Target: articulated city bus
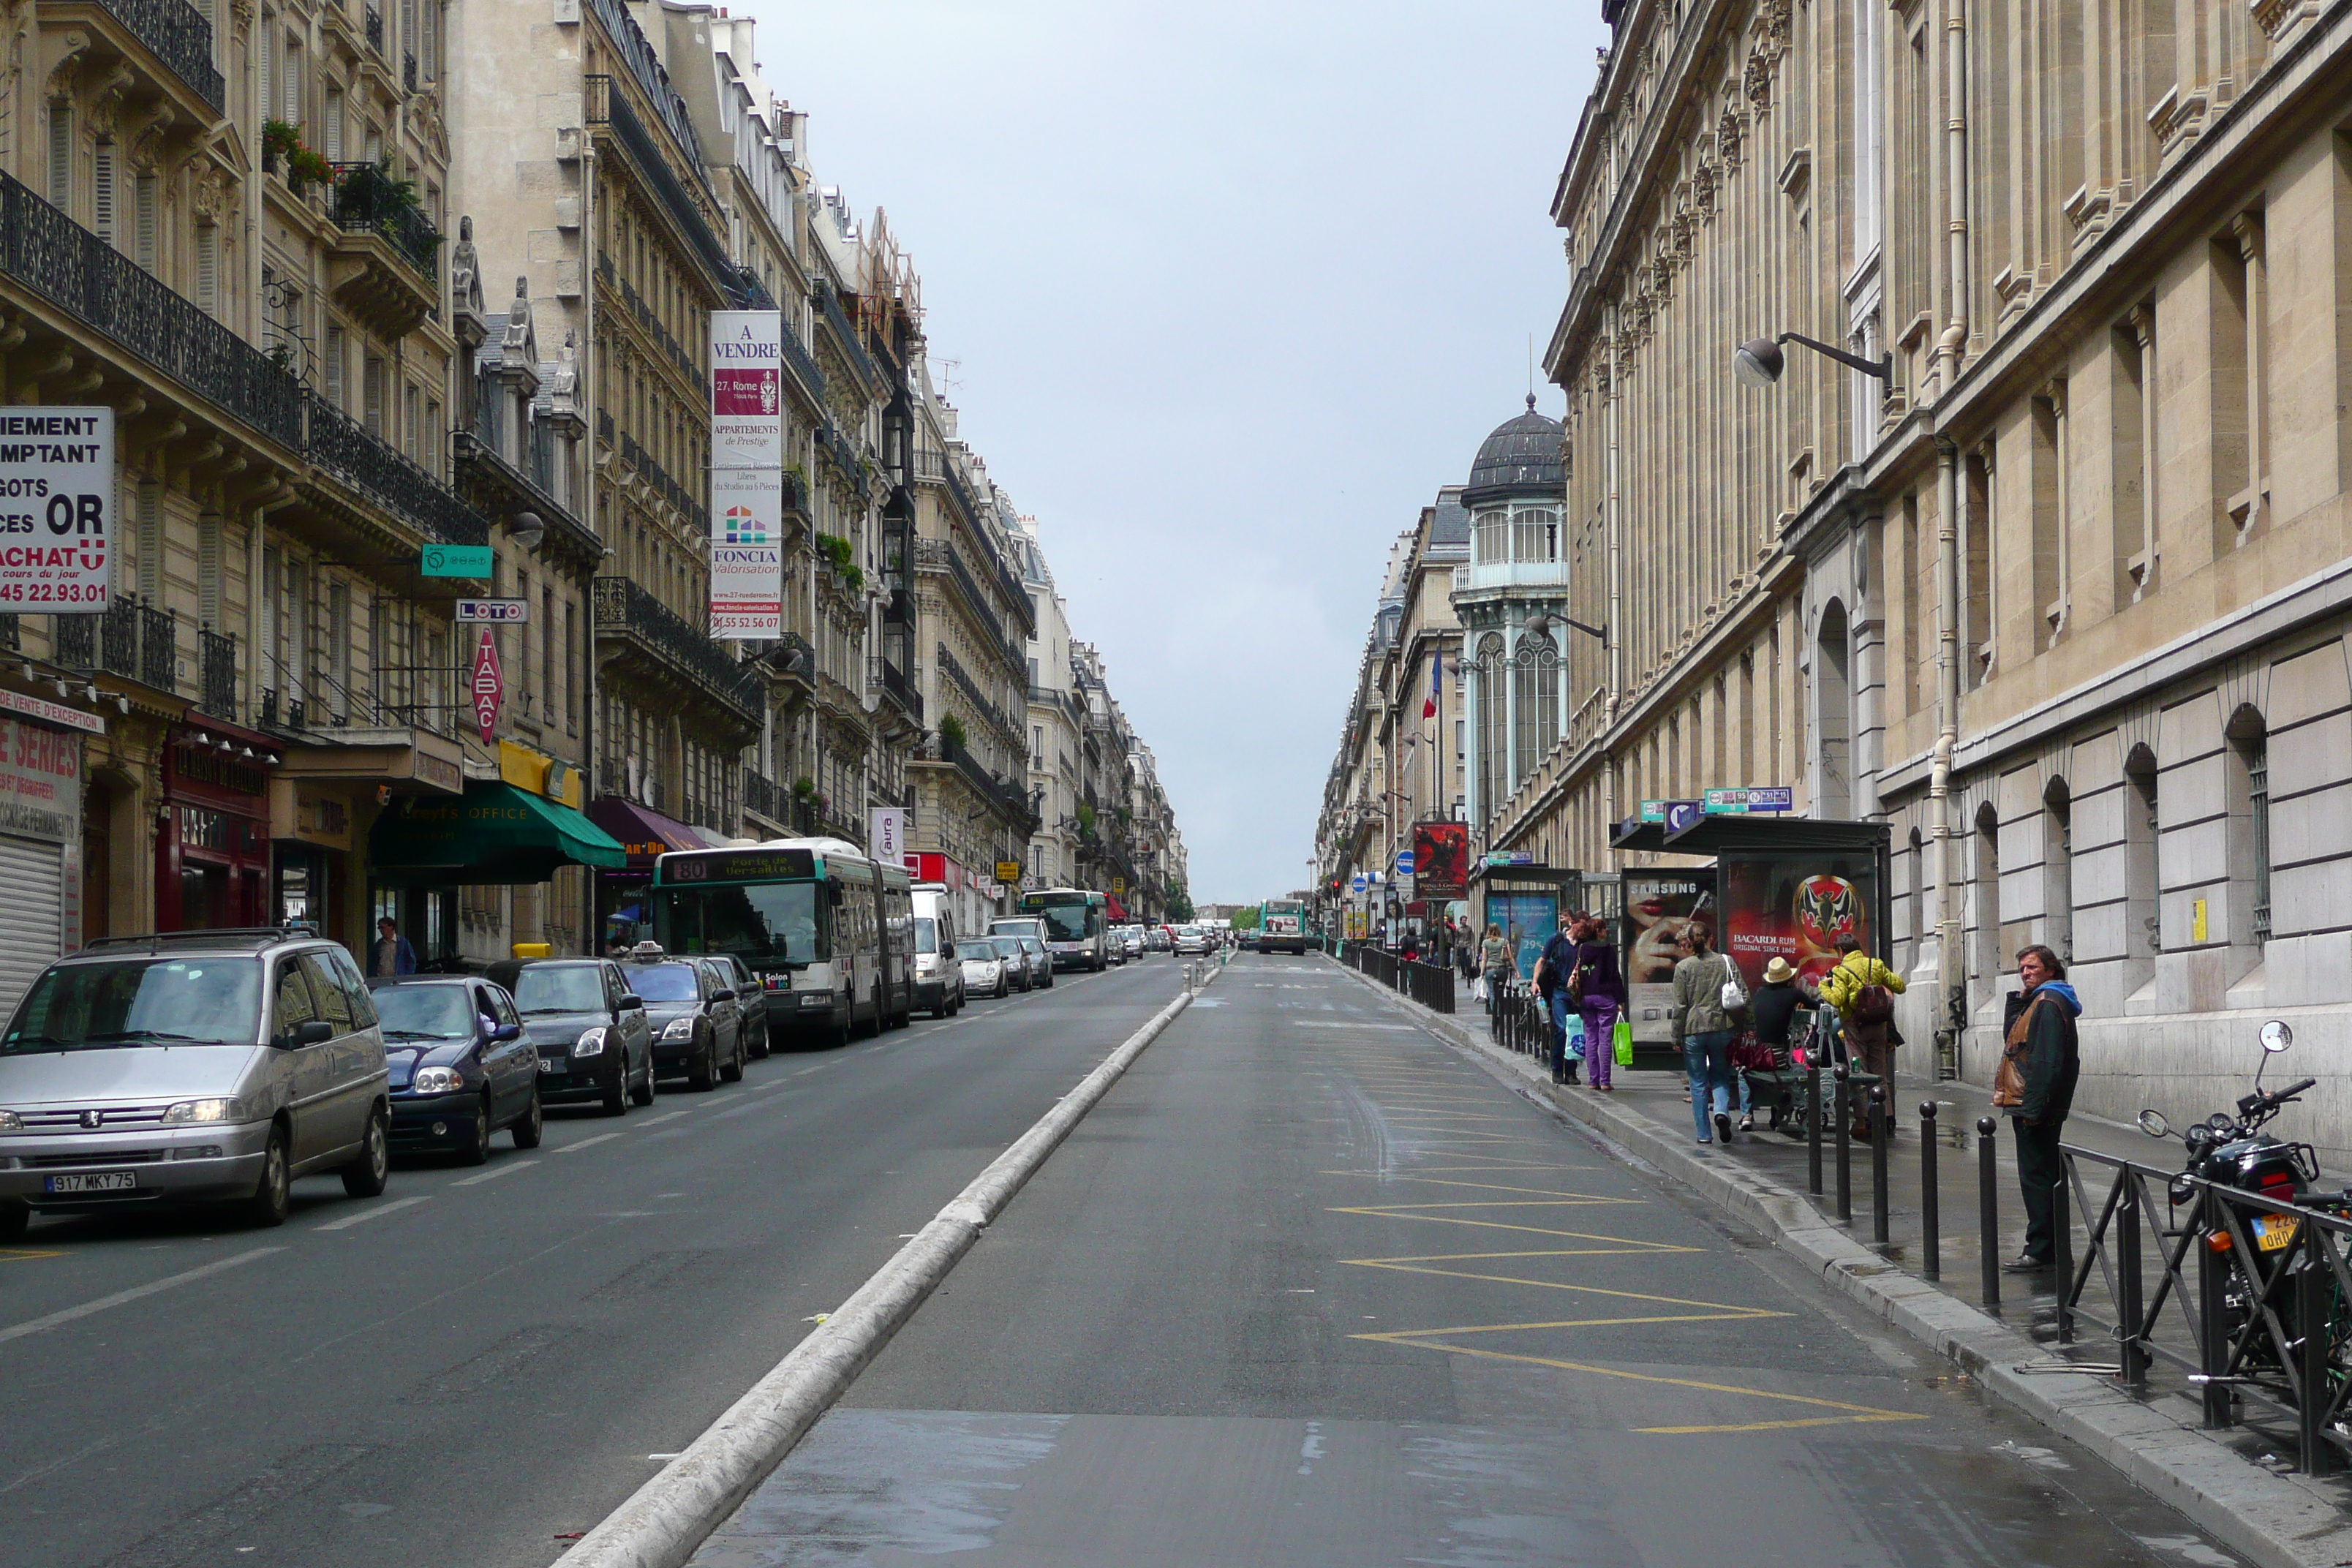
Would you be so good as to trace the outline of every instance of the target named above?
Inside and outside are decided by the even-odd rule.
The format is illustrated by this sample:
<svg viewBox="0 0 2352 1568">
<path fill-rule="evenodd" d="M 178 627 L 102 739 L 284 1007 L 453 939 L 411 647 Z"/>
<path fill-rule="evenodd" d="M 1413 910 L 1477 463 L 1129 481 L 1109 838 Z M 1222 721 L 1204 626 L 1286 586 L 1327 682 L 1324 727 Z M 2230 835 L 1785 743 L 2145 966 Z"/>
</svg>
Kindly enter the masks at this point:
<svg viewBox="0 0 2352 1568">
<path fill-rule="evenodd" d="M 1305 907 L 1301 900 L 1266 900 L 1261 907 L 1261 920 L 1258 950 L 1262 952 L 1286 951 L 1294 954 L 1303 954 L 1307 950 Z"/>
<path fill-rule="evenodd" d="M 1047 944 L 1055 968 L 1086 968 L 1098 973 L 1108 966 L 1106 896 L 1098 891 L 1070 889 L 1055 889 L 1024 894 L 1020 906 L 1021 914 L 1040 917 L 1045 921 Z"/>
<path fill-rule="evenodd" d="M 852 1033 L 907 1025 L 914 1008 L 914 955 L 908 875 L 902 868 L 877 862 L 843 839 L 816 837 L 771 840 L 756 847 L 665 853 L 657 858 L 651 900 L 655 938 L 668 952 L 730 954 L 743 961 L 768 991 L 771 1041 L 779 1045 L 799 1037 L 846 1042 Z"/>
</svg>

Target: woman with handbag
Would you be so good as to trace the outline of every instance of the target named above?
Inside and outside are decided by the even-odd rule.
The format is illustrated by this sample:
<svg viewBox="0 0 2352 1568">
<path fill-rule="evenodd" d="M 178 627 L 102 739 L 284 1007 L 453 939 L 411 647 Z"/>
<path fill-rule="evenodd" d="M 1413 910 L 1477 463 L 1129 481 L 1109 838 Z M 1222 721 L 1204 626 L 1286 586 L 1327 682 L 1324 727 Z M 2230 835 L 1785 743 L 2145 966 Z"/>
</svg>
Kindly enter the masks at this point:
<svg viewBox="0 0 2352 1568">
<path fill-rule="evenodd" d="M 1606 921 L 1590 915 L 1573 926 L 1575 947 L 1569 1000 L 1581 1016 L 1585 1064 L 1592 1089 L 1613 1093 L 1612 1068 L 1616 1064 L 1616 1036 L 1628 1003 L 1628 993 L 1614 945 L 1606 941 Z"/>
<path fill-rule="evenodd" d="M 1671 1017 L 1674 1032 L 1684 1056 L 1688 1076 L 1696 1142 L 1701 1144 L 1732 1141 L 1730 1116 L 1732 1077 L 1729 1051 L 1735 1026 L 1727 1005 L 1738 982 L 1730 960 L 1711 951 L 1706 929 L 1695 923 L 1685 931 L 1677 944 L 1682 955 L 1675 965 Z M 1742 1011 L 1747 1007 L 1744 991 L 1737 999 Z M 1709 1129 L 1709 1102 L 1712 1106 L 1713 1134 Z"/>
</svg>

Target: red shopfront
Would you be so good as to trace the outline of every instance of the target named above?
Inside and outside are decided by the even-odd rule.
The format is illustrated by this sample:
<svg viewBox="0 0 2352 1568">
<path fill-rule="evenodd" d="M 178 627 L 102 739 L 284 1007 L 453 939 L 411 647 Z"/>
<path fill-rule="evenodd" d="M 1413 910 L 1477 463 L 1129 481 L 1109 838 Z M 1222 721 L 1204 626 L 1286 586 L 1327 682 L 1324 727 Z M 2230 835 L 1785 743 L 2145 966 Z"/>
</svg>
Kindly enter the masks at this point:
<svg viewBox="0 0 2352 1568">
<path fill-rule="evenodd" d="M 157 841 L 156 929 L 165 931 L 269 924 L 271 920 L 268 777 L 277 754 L 266 738 L 214 725 L 175 727 L 168 735 L 163 768 L 163 803 Z"/>
</svg>

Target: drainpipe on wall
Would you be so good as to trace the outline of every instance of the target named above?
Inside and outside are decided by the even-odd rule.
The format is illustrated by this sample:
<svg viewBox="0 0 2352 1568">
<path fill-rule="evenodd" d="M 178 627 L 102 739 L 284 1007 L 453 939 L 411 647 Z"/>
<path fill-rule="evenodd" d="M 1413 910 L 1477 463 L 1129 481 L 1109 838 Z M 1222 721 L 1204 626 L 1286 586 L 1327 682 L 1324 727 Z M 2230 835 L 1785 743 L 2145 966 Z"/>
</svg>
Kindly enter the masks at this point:
<svg viewBox="0 0 2352 1568">
<path fill-rule="evenodd" d="M 1967 140 L 1966 0 L 1949 0 L 1947 16 L 1948 68 L 1947 88 L 1948 169 L 1948 174 L 1949 321 L 1938 343 L 1942 365 L 1938 395 L 1948 397 L 1957 384 L 1969 331 L 1968 212 Z"/>
<path fill-rule="evenodd" d="M 1953 442 L 1938 437 L 1937 561 L 1936 580 L 1937 632 L 1937 659 L 1938 732 L 1932 757 L 1929 794 L 1930 830 L 1934 846 L 1937 899 L 1937 1010 L 1936 1045 L 1938 1077 L 1957 1076 L 1961 1029 L 1966 1018 L 1966 975 L 1961 955 L 1961 913 L 1950 794 L 1952 765 L 1957 744 L 1960 669 L 1958 626 L 1958 448 Z"/>
</svg>

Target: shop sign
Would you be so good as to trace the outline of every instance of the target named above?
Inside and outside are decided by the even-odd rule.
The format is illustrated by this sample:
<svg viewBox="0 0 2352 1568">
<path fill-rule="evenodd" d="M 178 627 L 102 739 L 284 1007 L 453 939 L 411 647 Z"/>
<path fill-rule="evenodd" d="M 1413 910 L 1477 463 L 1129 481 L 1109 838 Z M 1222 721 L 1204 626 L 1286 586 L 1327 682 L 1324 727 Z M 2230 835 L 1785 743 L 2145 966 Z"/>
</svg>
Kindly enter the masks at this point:
<svg viewBox="0 0 2352 1568">
<path fill-rule="evenodd" d="M 93 734 L 106 734 L 106 723 L 101 717 L 40 698 L 0 689 L 0 711 L 12 712 L 49 724 L 68 727 Z"/>
<path fill-rule="evenodd" d="M 869 846 L 874 859 L 887 863 L 898 863 L 903 858 L 906 830 L 906 811 L 898 807 L 878 807 L 871 811 Z"/>
<path fill-rule="evenodd" d="M 482 741 L 487 744 L 491 741 L 503 698 L 503 680 L 493 631 L 486 627 L 479 632 L 469 683 L 469 697 Z"/>
<path fill-rule="evenodd" d="M 782 637 L 782 470 L 774 468 L 747 468 L 720 467 L 711 470 L 709 636 L 719 640 L 772 639 Z"/>
<path fill-rule="evenodd" d="M 1124 878 L 1113 878 L 1111 890 L 1114 895 L 1123 896 L 1127 890 L 1127 885 Z M 1003 876 L 1003 869 L 1000 866 L 1000 879 L 1011 880 Z"/>
<path fill-rule="evenodd" d="M 80 737 L 17 720 L 0 718 L 0 831 L 61 842 L 78 838 L 80 799 L 81 746 Z"/>
<path fill-rule="evenodd" d="M 1706 790 L 1702 805 L 1706 815 L 1741 815 L 1786 812 L 1793 808 L 1793 791 L 1791 786 L 1750 786 L 1738 788 L 1719 788 Z"/>
<path fill-rule="evenodd" d="M 1534 852 L 1526 850 L 1513 851 L 1490 851 L 1485 858 L 1485 864 L 1490 868 L 1531 867 L 1537 863 Z"/>
<path fill-rule="evenodd" d="M 484 623 L 504 625 L 522 625 L 528 621 L 528 599 L 517 597 L 462 599 L 456 600 L 454 618 L 459 624 Z"/>
<path fill-rule="evenodd" d="M 428 577 L 453 577 L 487 580 L 493 575 L 495 559 L 490 546 L 464 546 L 436 543 L 423 547 L 420 558 L 420 574 Z"/>
<path fill-rule="evenodd" d="M 1008 886 L 1017 885 L 1023 874 L 1022 864 L 1015 860 L 1001 860 L 995 864 L 996 880 Z M 1114 880 L 1114 891 L 1123 891 L 1123 884 Z"/>
<path fill-rule="evenodd" d="M 105 610 L 110 601 L 111 526 L 115 503 L 115 413 L 106 406 L 26 407 L 0 413 L 0 612 L 40 611 L 86 613 Z"/>
<path fill-rule="evenodd" d="M 351 848 L 351 807 L 345 796 L 299 781 L 280 778 L 275 782 L 273 800 L 273 836 L 340 850 Z"/>
</svg>

